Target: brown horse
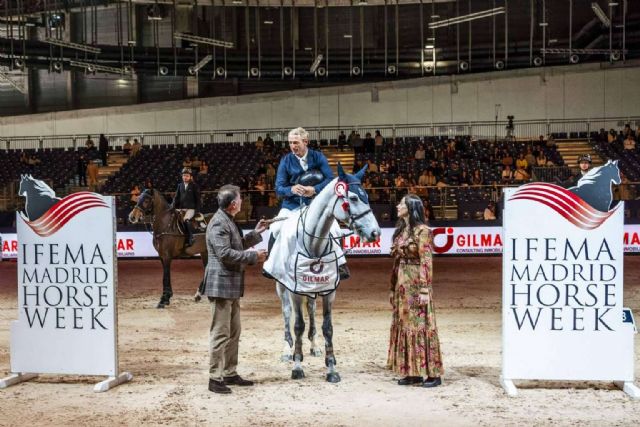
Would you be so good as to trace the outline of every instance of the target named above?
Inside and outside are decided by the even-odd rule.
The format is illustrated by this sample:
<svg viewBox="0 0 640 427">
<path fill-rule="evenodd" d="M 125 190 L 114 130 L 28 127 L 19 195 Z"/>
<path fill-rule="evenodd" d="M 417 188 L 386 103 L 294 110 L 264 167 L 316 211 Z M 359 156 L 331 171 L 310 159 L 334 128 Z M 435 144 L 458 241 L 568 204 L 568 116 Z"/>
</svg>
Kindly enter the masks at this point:
<svg viewBox="0 0 640 427">
<path fill-rule="evenodd" d="M 163 268 L 163 294 L 156 308 L 163 308 L 170 303 L 170 299 L 173 295 L 170 274 L 170 268 L 172 259 L 190 257 L 199 254 L 205 267 L 208 259 L 206 243 L 204 234 L 194 234 L 194 244 L 185 248 L 185 235 L 180 226 L 181 220 L 179 212 L 171 206 L 159 191 L 145 190 L 139 197 L 138 202 L 129 215 L 129 221 L 133 224 L 144 221 L 145 216 L 152 214 L 153 245 L 160 257 Z"/>
</svg>

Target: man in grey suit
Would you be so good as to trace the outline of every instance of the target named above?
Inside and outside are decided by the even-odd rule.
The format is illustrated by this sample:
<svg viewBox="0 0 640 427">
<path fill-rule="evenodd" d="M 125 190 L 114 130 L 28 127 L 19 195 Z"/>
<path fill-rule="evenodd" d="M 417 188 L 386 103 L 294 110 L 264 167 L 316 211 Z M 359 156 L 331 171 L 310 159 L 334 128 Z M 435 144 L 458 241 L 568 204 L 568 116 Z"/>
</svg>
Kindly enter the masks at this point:
<svg viewBox="0 0 640 427">
<path fill-rule="evenodd" d="M 242 209 L 242 200 L 239 186 L 226 185 L 220 188 L 217 196 L 219 208 L 208 225 L 206 233 L 206 241 L 208 252 L 208 261 L 205 273 L 205 294 L 211 303 L 212 319 L 210 330 L 210 347 L 209 390 L 216 393 L 228 394 L 232 392 L 228 385 L 251 386 L 253 382 L 242 378 L 236 371 L 238 360 L 238 345 L 241 328 L 239 299 L 244 294 L 244 271 L 247 264 L 263 263 L 268 255 L 265 250 L 256 251 L 249 248 L 262 241 L 260 234 L 268 228 L 267 222 L 262 220 L 256 225 L 255 230 L 243 237 L 233 218 Z"/>
</svg>

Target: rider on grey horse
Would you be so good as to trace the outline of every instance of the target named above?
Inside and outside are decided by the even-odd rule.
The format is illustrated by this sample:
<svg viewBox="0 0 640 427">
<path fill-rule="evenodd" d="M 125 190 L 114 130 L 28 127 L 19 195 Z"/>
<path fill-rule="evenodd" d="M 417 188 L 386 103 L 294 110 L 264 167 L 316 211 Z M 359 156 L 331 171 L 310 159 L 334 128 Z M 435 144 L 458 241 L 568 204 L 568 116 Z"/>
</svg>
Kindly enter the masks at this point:
<svg viewBox="0 0 640 427">
<path fill-rule="evenodd" d="M 302 206 L 308 206 L 315 195 L 320 193 L 333 178 L 333 173 L 324 154 L 319 151 L 313 150 L 308 148 L 309 139 L 307 131 L 300 126 L 290 131 L 288 135 L 289 146 L 292 151 L 281 159 L 276 176 L 276 194 L 283 199 L 281 209 L 278 214 L 277 218 L 288 218 L 301 209 Z M 270 226 L 271 234 L 270 247 L 273 243 L 274 239 L 278 234 L 284 221 L 276 222 Z M 335 239 L 342 236 L 339 226 L 334 222 L 330 232 Z M 349 275 L 345 265 L 340 265 L 340 274 L 342 279 L 346 279 Z M 343 258 L 342 248 L 337 247 L 336 250 L 338 258 Z"/>
</svg>

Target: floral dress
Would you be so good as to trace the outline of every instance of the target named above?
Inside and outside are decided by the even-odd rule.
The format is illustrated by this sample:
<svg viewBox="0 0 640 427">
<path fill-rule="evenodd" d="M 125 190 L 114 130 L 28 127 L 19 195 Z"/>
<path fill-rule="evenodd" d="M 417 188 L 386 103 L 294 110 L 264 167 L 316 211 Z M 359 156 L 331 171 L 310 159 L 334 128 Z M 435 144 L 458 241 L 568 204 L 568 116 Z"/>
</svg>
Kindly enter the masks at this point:
<svg viewBox="0 0 640 427">
<path fill-rule="evenodd" d="M 393 294 L 393 315 L 390 333 L 387 367 L 398 374 L 406 376 L 439 377 L 444 373 L 433 302 L 432 279 L 432 233 L 425 224 L 414 227 L 411 237 L 406 230 L 394 240 L 391 254 L 395 259 L 393 273 L 391 279 L 391 290 Z M 426 297 L 426 303 L 421 304 L 419 298 L 421 294 Z"/>
</svg>

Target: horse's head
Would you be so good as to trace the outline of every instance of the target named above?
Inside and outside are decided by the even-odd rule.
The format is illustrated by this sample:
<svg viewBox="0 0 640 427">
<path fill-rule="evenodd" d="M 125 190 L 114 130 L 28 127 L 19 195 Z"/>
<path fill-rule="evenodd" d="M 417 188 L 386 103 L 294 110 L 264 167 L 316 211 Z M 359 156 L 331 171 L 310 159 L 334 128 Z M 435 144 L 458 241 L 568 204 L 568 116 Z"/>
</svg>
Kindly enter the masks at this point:
<svg viewBox="0 0 640 427">
<path fill-rule="evenodd" d="M 35 187 L 35 179 L 30 175 L 23 174 L 21 176 L 18 193 L 19 196 L 27 197 L 28 193 L 28 192 L 32 191 Z"/>
<path fill-rule="evenodd" d="M 338 165 L 338 182 L 336 185 L 336 192 L 342 202 L 335 203 L 333 213 L 334 217 L 343 222 L 348 224 L 349 228 L 363 238 L 370 242 L 376 241 L 381 236 L 381 230 L 371 209 L 369 203 L 368 195 L 362 185 L 362 180 L 365 174 L 367 168 L 366 164 L 360 171 L 354 175 L 346 174 L 340 163 Z"/>
<path fill-rule="evenodd" d="M 605 165 L 601 167 L 601 175 L 610 180 L 610 182 L 618 186 L 621 182 L 620 172 L 618 164 L 618 159 L 613 161 L 609 160 Z"/>
<path fill-rule="evenodd" d="M 141 193 L 135 206 L 129 214 L 128 219 L 130 223 L 135 224 L 144 219 L 145 216 L 150 214 L 153 208 L 154 189 L 147 189 Z"/>
<path fill-rule="evenodd" d="M 618 185 L 621 181 L 620 173 L 617 160 L 612 161 L 610 160 L 602 166 L 591 169 L 579 181 L 577 186 L 579 187 L 587 185 L 595 185 L 608 187 L 612 184 Z"/>
</svg>

